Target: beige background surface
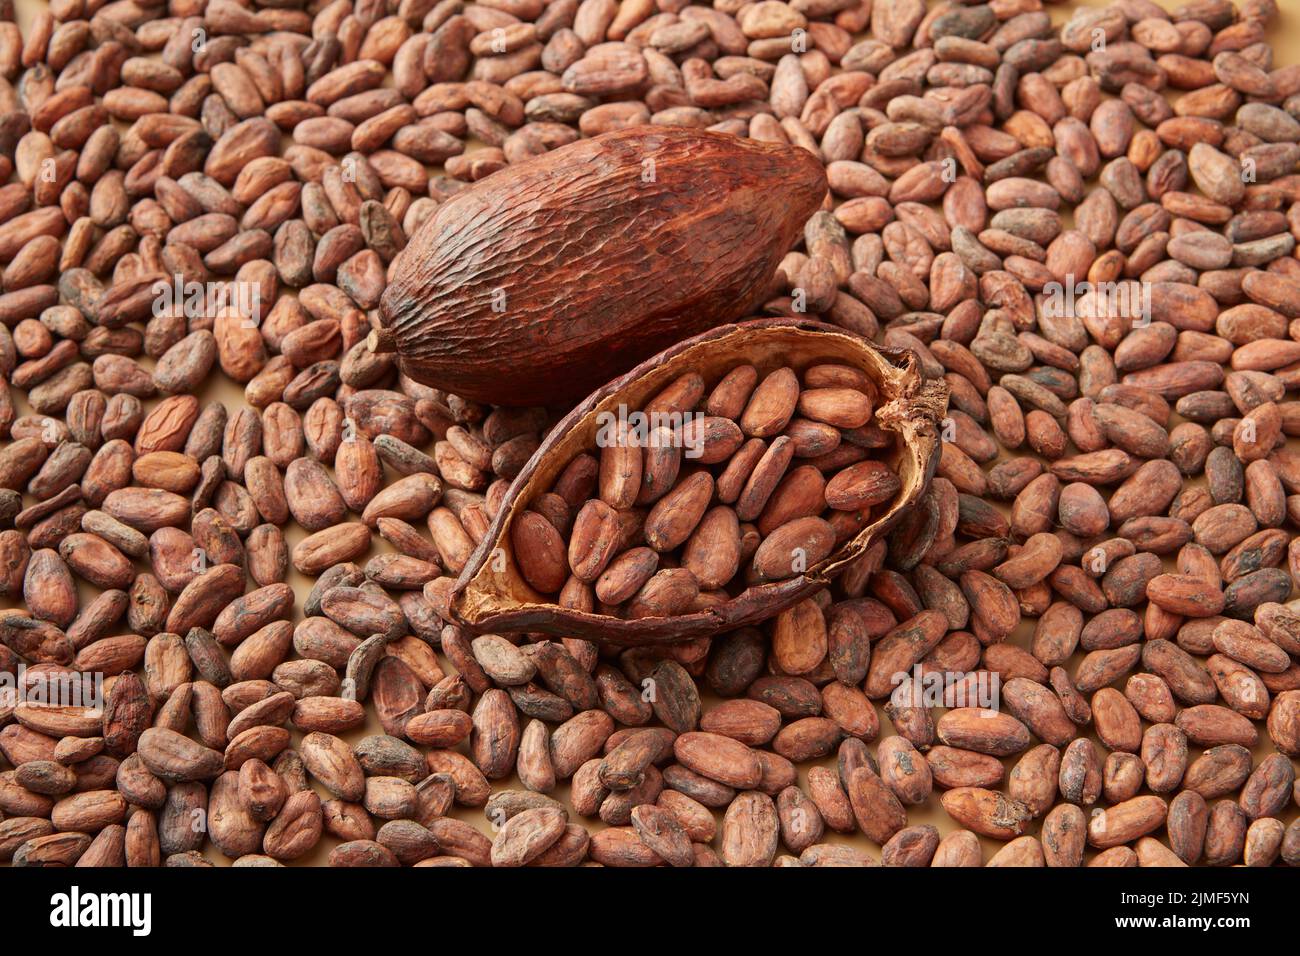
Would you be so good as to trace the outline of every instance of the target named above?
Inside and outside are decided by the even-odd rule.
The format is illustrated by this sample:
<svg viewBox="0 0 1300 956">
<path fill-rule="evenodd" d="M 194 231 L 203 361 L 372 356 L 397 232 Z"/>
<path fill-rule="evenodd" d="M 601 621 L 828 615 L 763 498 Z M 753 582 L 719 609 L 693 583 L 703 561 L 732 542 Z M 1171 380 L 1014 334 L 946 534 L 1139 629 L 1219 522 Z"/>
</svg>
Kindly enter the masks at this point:
<svg viewBox="0 0 1300 956">
<path fill-rule="evenodd" d="M 1280 22 L 1272 28 L 1269 35 L 1275 51 L 1275 66 L 1300 62 L 1300 0 L 1277 0 L 1283 11 Z M 243 390 L 217 372 L 198 395 L 203 402 L 221 401 L 231 412 L 243 404 Z M 940 806 L 937 789 L 926 804 L 908 809 L 909 824 L 932 824 L 945 834 L 957 828 Z M 339 841 L 325 834 L 315 851 L 292 865 L 325 865 L 329 852 Z M 1076 7 L 1106 7 L 1106 0 L 1082 0 L 1076 3 L 1054 4 L 1049 8 L 1055 22 L 1064 22 Z M 451 815 L 471 823 L 490 836 L 493 829 L 481 810 L 456 807 Z M 846 837 L 828 832 L 823 842 L 851 844 L 867 850 L 875 859 L 879 859 L 879 847 L 859 835 Z M 33 14 L 46 5 L 44 0 L 16 0 L 19 22 L 25 35 Z M 370 708 L 364 728 L 342 736 L 352 743 L 368 734 L 383 733 Z M 291 569 L 290 580 L 301 604 L 311 587 L 312 580 Z M 1033 620 L 1023 621 L 1010 641 L 1026 648 L 1033 629 Z M 284 530 L 290 548 L 306 536 L 302 528 L 292 525 Z M 981 838 L 986 862 L 1003 844 L 997 841 Z M 1273 750 L 1261 725 L 1261 743 L 1256 749 L 1256 761 Z M 203 852 L 217 865 L 228 865 L 229 861 L 209 844 Z M 494 790 L 521 788 L 518 778 L 513 777 L 494 783 Z M 575 813 L 573 818 L 593 832 L 605 826 L 597 819 L 579 818 Z M 372 554 L 392 550 L 388 543 L 374 536 Z M 894 732 L 880 706 L 881 738 Z M 568 783 L 560 786 L 550 795 L 568 804 Z M 1167 9 L 1175 9 L 1183 0 L 1156 0 Z M 1284 821 L 1288 823 L 1297 816 L 1297 808 L 1293 805 L 1285 812 Z M 799 767 L 799 784 L 804 785 L 810 763 Z M 31 411 L 15 390 L 21 415 Z M 705 710 L 718 700 L 706 693 L 704 697 Z M 439 658 L 448 674 L 455 670 L 440 653 Z M 94 592 L 83 587 L 83 606 Z M 302 620 L 301 607 L 296 607 L 293 620 Z M 1009 772 L 1016 760 L 1012 758 L 1004 761 Z M 1066 668 L 1071 671 L 1081 655 L 1077 655 Z M 834 756 L 819 763 L 833 767 Z M 1193 748 L 1191 757 L 1199 756 L 1200 748 Z M 152 366 L 151 360 L 143 359 L 141 364 Z M 1037 822 L 1029 832 L 1037 834 Z M 295 743 L 302 737 L 295 732 Z"/>
</svg>

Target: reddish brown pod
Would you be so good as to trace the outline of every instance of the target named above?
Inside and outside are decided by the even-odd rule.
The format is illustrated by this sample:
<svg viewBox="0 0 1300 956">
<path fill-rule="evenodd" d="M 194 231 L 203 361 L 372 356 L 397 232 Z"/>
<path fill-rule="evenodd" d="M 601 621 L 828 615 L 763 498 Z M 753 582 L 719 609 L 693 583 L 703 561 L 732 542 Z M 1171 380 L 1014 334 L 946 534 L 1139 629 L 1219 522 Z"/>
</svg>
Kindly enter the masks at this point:
<svg viewBox="0 0 1300 956">
<path fill-rule="evenodd" d="M 397 261 L 382 300 L 383 328 L 372 334 L 372 349 L 398 352 L 403 371 L 412 378 L 467 398 L 504 405 L 551 404 L 583 395 L 672 343 L 750 312 L 769 292 L 773 271 L 827 191 L 823 166 L 806 150 L 684 128 L 637 127 L 574 143 L 498 172 L 442 204 L 413 237 Z"/>
<path fill-rule="evenodd" d="M 924 379 L 914 351 L 875 348 L 860 337 L 820 323 L 782 319 L 739 323 L 715 329 L 673 346 L 592 394 L 555 426 L 512 484 L 489 529 L 454 585 L 451 610 L 460 623 L 477 632 L 540 631 L 627 646 L 686 640 L 761 622 L 820 590 L 894 524 L 924 495 L 937 462 L 940 422 L 947 410 L 947 387 L 941 382 Z M 861 524 L 848 533 L 822 558 L 792 577 L 732 587 L 679 613 L 626 618 L 565 606 L 531 586 L 515 552 L 521 541 L 536 545 L 542 535 L 516 534 L 516 524 L 539 517 L 531 509 L 575 458 L 597 449 L 601 428 L 622 409 L 638 409 L 686 376 L 700 378 L 707 393 L 737 366 L 751 365 L 761 379 L 771 373 L 796 374 L 829 363 L 854 370 L 869 380 L 878 400 L 874 416 L 885 446 L 871 449 L 870 455 L 898 476 L 897 493 L 866 511 Z M 562 554 L 558 538 L 548 532 L 552 551 Z M 544 587 L 534 573 L 533 585 Z"/>
</svg>

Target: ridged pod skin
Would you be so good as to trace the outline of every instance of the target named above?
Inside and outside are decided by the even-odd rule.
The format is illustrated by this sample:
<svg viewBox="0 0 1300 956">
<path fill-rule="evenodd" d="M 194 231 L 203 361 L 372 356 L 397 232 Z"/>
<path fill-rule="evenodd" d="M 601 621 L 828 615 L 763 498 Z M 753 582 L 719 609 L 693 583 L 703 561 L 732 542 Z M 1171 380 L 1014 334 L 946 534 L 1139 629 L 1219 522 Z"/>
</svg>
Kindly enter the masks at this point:
<svg viewBox="0 0 1300 956">
<path fill-rule="evenodd" d="M 805 150 L 695 130 L 655 126 L 632 128 L 577 142 L 497 172 L 442 204 L 400 253 L 381 303 L 383 328 L 372 337 L 372 349 L 398 352 L 402 370 L 411 378 L 467 398 L 502 405 L 554 404 L 579 398 L 650 355 L 689 336 L 747 314 L 764 298 L 778 263 L 827 192 L 823 166 Z"/>
<path fill-rule="evenodd" d="M 946 413 L 948 393 L 944 382 L 924 379 L 913 351 L 875 347 L 857 335 L 811 320 L 761 319 L 719 327 L 673 346 L 590 395 L 554 427 L 512 483 L 493 522 L 453 587 L 450 610 L 460 624 L 474 632 L 537 631 L 631 646 L 688 640 L 762 622 L 824 588 L 833 578 L 894 525 L 925 492 L 938 464 L 939 423 Z M 513 523 L 577 454 L 595 448 L 600 413 L 624 405 L 635 409 L 685 372 L 698 372 L 710 387 L 739 363 L 751 363 L 762 373 L 784 365 L 798 370 L 827 360 L 864 370 L 878 390 L 881 404 L 875 415 L 881 427 L 898 435 L 894 448 L 882 455 L 901 480 L 901 489 L 870 524 L 827 557 L 791 579 L 751 586 L 730 600 L 705 611 L 669 617 L 630 620 L 560 607 L 534 591 L 523 579 L 514 557 L 511 532 Z"/>
</svg>

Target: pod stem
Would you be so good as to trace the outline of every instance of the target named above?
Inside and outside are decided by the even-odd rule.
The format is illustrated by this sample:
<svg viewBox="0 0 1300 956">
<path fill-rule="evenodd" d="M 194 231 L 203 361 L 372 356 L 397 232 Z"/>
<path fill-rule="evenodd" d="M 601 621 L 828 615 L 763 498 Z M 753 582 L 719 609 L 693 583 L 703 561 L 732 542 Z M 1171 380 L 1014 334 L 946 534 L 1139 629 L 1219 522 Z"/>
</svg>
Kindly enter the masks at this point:
<svg viewBox="0 0 1300 956">
<path fill-rule="evenodd" d="M 382 328 L 371 330 L 367 338 L 367 347 L 373 353 L 391 353 L 397 351 L 396 334 L 390 329 Z"/>
</svg>

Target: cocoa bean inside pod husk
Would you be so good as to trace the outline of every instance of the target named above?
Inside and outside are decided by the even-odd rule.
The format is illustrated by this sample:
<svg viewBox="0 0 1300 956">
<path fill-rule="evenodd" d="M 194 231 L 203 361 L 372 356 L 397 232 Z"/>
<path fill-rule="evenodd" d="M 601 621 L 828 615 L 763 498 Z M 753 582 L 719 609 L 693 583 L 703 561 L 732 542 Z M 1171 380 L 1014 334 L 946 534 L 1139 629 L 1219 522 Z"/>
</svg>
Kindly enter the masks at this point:
<svg viewBox="0 0 1300 956">
<path fill-rule="evenodd" d="M 397 351 L 405 375 L 461 397 L 501 405 L 539 405 L 577 399 L 656 352 L 691 335 L 751 313 L 767 294 L 776 267 L 827 192 L 824 168 L 806 150 L 688 128 L 637 127 L 579 141 L 500 171 L 442 203 L 396 259 L 382 302 L 382 327 L 370 336 L 373 351 Z"/>
<path fill-rule="evenodd" d="M 914 352 L 875 347 L 859 336 L 814 321 L 762 319 L 719 327 L 673 346 L 592 394 L 556 425 L 512 483 L 492 523 L 451 590 L 451 612 L 462 625 L 475 632 L 537 631 L 630 646 L 686 640 L 761 622 L 823 588 L 901 518 L 924 493 L 938 461 L 939 422 L 947 411 L 947 387 L 940 381 L 924 379 Z M 529 527 L 539 521 L 558 479 L 580 455 L 599 457 L 601 429 L 663 397 L 697 374 L 704 388 L 685 408 L 701 408 L 721 380 L 744 365 L 755 368 L 760 388 L 775 373 L 801 381 L 811 367 L 857 370 L 867 377 L 872 407 L 868 429 L 878 429 L 865 458 L 886 465 L 896 478 L 891 496 L 857 512 L 859 522 L 850 535 L 837 535 L 836 546 L 797 574 L 779 580 L 746 581 L 747 556 L 732 581 L 678 614 L 624 618 L 595 603 L 592 610 L 574 609 L 578 603 L 556 596 L 559 578 L 552 577 L 547 595 L 526 580 L 525 567 L 535 556 L 519 552 L 520 542 L 532 548 Z M 767 443 L 769 449 L 790 430 L 782 425 Z M 537 530 L 556 549 L 550 524 Z M 709 470 L 702 467 L 688 474 L 699 475 Z M 669 556 L 667 567 L 678 567 Z"/>
</svg>

